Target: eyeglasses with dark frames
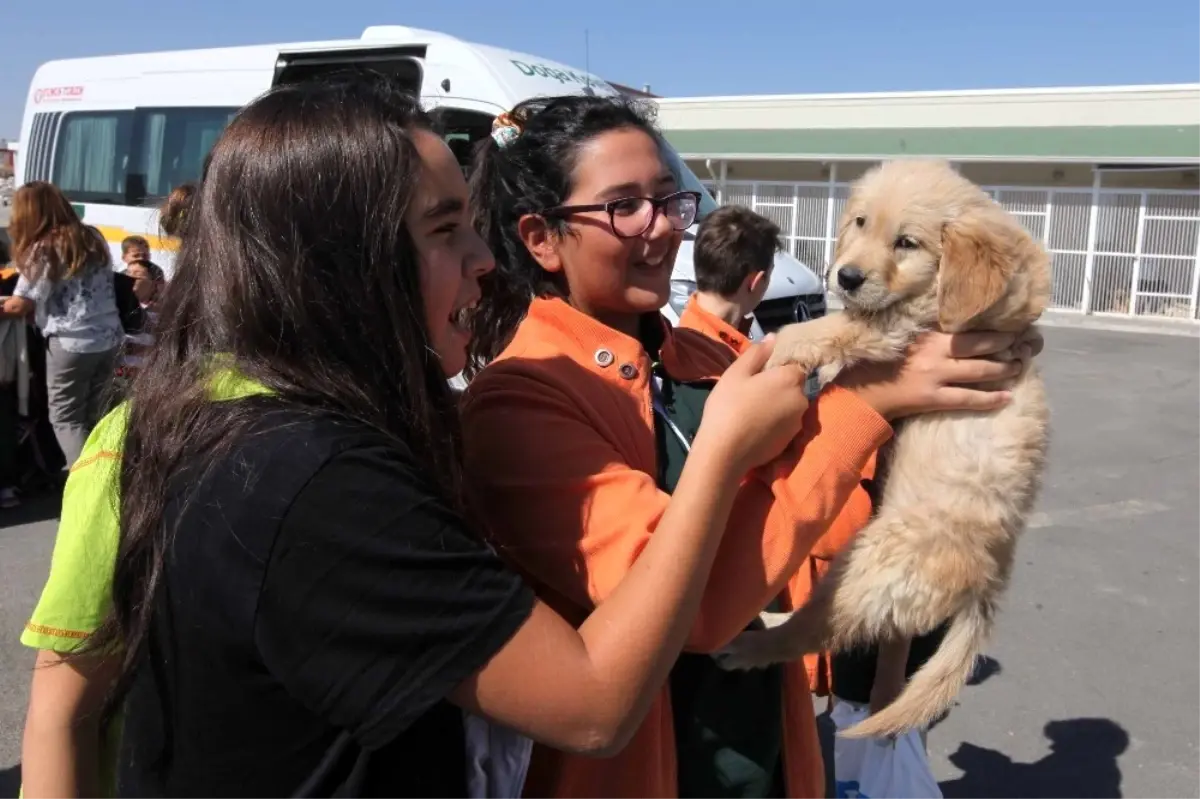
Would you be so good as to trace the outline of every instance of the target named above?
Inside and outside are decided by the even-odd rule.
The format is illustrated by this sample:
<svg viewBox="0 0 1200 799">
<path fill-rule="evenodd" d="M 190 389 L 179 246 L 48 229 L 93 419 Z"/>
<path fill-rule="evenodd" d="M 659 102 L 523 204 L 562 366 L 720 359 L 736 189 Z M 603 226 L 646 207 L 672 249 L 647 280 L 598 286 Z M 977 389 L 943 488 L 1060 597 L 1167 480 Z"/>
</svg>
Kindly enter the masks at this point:
<svg viewBox="0 0 1200 799">
<path fill-rule="evenodd" d="M 546 217 L 563 218 L 577 213 L 603 211 L 607 213 L 613 233 L 621 238 L 634 238 L 642 235 L 651 228 L 660 212 L 666 217 L 674 230 L 684 231 L 695 222 L 698 213 L 701 195 L 693 191 L 679 191 L 663 197 L 627 197 L 596 204 L 558 206 L 542 210 L 540 214 Z"/>
</svg>

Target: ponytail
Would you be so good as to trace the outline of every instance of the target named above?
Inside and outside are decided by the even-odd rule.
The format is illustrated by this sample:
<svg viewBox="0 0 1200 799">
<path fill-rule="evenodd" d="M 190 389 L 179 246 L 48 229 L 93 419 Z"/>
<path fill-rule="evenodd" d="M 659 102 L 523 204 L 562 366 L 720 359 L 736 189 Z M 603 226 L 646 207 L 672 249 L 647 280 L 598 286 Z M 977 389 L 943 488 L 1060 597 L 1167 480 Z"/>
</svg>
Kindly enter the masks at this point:
<svg viewBox="0 0 1200 799">
<path fill-rule="evenodd" d="M 469 379 L 504 350 L 535 296 L 556 296 L 562 293 L 554 276 L 542 270 L 525 247 L 516 231 L 521 215 L 532 212 L 529 205 L 518 200 L 523 187 L 515 182 L 518 178 L 501 145 L 490 135 L 476 145 L 470 182 L 470 202 L 477 230 L 496 259 L 496 269 L 480 279 L 482 297 L 471 320 L 472 336 L 465 372 Z"/>
<path fill-rule="evenodd" d="M 196 183 L 188 182 L 174 188 L 160 207 L 160 228 L 167 236 L 179 238 L 183 236 L 188 216 L 196 191 Z"/>
</svg>

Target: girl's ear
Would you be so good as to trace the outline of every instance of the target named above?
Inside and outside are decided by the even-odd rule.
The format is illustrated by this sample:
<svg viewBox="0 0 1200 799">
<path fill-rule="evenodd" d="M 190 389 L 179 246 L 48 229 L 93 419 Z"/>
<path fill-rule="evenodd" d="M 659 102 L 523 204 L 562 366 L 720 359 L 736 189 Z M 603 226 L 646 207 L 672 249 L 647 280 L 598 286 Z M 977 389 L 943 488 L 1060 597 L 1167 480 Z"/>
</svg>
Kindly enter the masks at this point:
<svg viewBox="0 0 1200 799">
<path fill-rule="evenodd" d="M 545 272 L 558 273 L 562 271 L 562 262 L 558 252 L 558 236 L 549 226 L 545 218 L 535 214 L 526 214 L 519 219 L 517 225 L 518 235 L 533 258 Z"/>
</svg>

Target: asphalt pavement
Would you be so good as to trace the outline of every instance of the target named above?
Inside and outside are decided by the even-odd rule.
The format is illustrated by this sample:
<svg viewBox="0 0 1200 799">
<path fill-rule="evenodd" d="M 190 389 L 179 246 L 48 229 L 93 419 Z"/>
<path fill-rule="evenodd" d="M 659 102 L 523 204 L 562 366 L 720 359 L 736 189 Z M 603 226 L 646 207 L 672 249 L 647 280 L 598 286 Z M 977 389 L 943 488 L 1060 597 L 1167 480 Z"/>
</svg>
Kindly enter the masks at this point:
<svg viewBox="0 0 1200 799">
<path fill-rule="evenodd" d="M 1050 466 L 1039 509 L 1019 549 L 1016 573 L 976 683 L 964 691 L 956 708 L 928 735 L 932 766 L 947 797 L 1200 797 L 1200 627 L 1200 343 L 1194 338 L 1049 328 L 1041 364 L 1049 385 L 1054 417 Z M 0 798 L 16 795 L 21 731 L 32 654 L 18 645 L 18 634 L 41 589 L 49 563 L 57 508 L 45 497 L 17 511 L 0 512 Z"/>
</svg>

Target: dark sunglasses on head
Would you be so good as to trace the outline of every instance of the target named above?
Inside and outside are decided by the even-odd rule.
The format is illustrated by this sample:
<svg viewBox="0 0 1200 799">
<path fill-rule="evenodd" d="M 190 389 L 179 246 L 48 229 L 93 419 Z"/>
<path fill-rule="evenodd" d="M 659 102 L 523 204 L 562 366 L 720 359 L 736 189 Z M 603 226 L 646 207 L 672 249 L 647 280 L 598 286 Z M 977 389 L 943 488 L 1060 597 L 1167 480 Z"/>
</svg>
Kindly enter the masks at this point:
<svg viewBox="0 0 1200 799">
<path fill-rule="evenodd" d="M 564 218 L 576 213 L 602 211 L 607 213 L 614 234 L 622 238 L 632 238 L 640 236 L 650 229 L 661 211 L 675 231 L 684 231 L 695 222 L 699 210 L 700 193 L 692 191 L 680 191 L 663 197 L 627 197 L 596 204 L 556 206 L 539 212 L 544 217 Z"/>
</svg>

